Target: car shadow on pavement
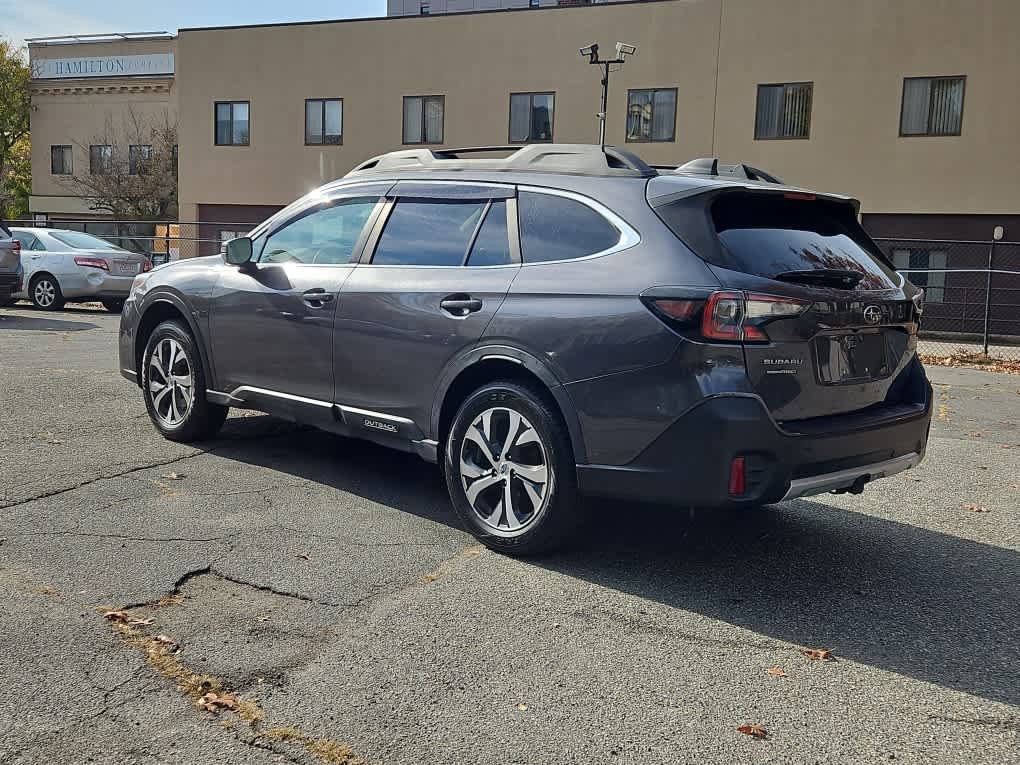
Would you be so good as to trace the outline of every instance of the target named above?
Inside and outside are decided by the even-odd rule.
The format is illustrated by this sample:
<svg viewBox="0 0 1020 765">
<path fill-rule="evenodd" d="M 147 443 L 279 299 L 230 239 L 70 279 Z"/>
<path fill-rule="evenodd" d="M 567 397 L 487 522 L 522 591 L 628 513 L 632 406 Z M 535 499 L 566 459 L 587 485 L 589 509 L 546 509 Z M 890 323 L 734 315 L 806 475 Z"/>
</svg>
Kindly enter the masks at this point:
<svg viewBox="0 0 1020 765">
<path fill-rule="evenodd" d="M 587 526 L 571 548 L 555 556 L 523 562 L 683 610 L 697 613 L 779 641 L 832 651 L 837 657 L 1000 702 L 1020 704 L 1020 614 L 1015 587 L 1020 579 L 1020 553 L 891 520 L 834 507 L 821 499 L 739 512 L 686 509 L 606 501 L 586 500 Z M 437 468 L 412 456 L 306 429 L 269 442 L 226 443 L 213 449 L 219 456 L 268 467 L 366 498 L 386 506 L 459 528 Z M 881 496 L 874 489 L 859 499 L 863 506 Z"/>
<path fill-rule="evenodd" d="M 85 321 L 70 321 L 42 316 L 28 316 L 21 314 L 8 314 L 0 311 L 0 330 L 60 331 L 66 332 L 80 331 L 99 328 L 96 324 Z"/>
</svg>

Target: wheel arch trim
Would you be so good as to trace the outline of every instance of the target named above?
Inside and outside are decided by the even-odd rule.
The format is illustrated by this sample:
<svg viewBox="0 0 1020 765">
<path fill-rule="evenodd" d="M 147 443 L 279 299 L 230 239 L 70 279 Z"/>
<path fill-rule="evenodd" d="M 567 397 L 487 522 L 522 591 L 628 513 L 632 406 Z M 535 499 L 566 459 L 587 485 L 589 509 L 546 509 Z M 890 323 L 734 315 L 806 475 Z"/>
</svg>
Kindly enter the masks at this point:
<svg viewBox="0 0 1020 765">
<path fill-rule="evenodd" d="M 138 329 L 148 312 L 160 304 L 170 305 L 181 314 L 186 322 L 198 349 L 205 374 L 207 388 L 216 388 L 215 381 L 215 372 L 210 360 L 204 336 L 199 327 L 195 317 L 184 298 L 174 292 L 165 289 L 148 293 L 145 297 L 143 303 L 138 309 L 138 319 L 134 326 L 135 334 L 133 341 L 135 360 L 139 359 L 144 352 L 144 345 L 140 345 L 141 339 L 138 335 Z M 140 385 L 142 380 L 141 370 L 137 369 L 137 378 Z"/>
<path fill-rule="evenodd" d="M 433 401 L 429 425 L 429 431 L 433 438 L 438 439 L 440 435 L 441 418 L 443 406 L 452 387 L 461 374 L 486 361 L 498 360 L 517 364 L 539 379 L 552 396 L 566 424 L 575 460 L 579 465 L 587 462 L 586 449 L 579 418 L 572 400 L 566 388 L 546 364 L 533 355 L 514 346 L 500 345 L 489 345 L 475 347 L 448 364 L 440 376 Z"/>
</svg>

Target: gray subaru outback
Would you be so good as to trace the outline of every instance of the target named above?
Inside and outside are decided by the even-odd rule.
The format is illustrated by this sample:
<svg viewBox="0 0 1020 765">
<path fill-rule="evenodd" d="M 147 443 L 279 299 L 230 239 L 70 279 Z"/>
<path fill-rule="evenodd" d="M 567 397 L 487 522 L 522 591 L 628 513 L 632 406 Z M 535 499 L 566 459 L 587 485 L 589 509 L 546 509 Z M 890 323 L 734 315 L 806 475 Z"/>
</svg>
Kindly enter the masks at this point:
<svg viewBox="0 0 1020 765">
<path fill-rule="evenodd" d="M 453 506 L 471 533 L 493 549 L 521 555 L 547 550 L 568 539 L 583 518 L 579 495 L 603 495 L 689 506 L 755 506 L 825 492 L 861 492 L 867 483 L 914 467 L 924 456 L 931 414 L 931 389 L 915 351 L 923 293 L 904 279 L 863 230 L 856 200 L 787 186 L 758 169 L 703 159 L 673 168 L 653 168 L 626 150 L 583 145 L 537 145 L 484 150 L 404 150 L 376 157 L 292 204 L 214 256 L 175 262 L 137 277 L 122 315 L 119 347 L 121 372 L 140 386 L 152 423 L 169 440 L 188 441 L 214 436 L 231 406 L 249 408 L 411 452 L 441 464 Z"/>
</svg>

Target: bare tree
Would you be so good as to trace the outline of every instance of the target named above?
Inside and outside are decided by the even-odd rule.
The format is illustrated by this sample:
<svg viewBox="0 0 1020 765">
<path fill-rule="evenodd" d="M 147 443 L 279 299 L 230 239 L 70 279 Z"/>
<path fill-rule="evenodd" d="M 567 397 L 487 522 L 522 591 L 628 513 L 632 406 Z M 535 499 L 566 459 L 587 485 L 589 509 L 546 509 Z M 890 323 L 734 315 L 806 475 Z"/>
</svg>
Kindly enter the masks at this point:
<svg viewBox="0 0 1020 765">
<path fill-rule="evenodd" d="M 159 119 L 147 118 L 130 107 L 119 129 L 114 128 L 112 117 L 107 117 L 105 129 L 86 143 L 76 145 L 90 159 L 83 172 L 77 172 L 62 179 L 61 183 L 67 190 L 84 199 L 92 210 L 108 212 L 118 219 L 137 220 L 165 220 L 177 217 L 177 128 L 166 113 Z"/>
</svg>

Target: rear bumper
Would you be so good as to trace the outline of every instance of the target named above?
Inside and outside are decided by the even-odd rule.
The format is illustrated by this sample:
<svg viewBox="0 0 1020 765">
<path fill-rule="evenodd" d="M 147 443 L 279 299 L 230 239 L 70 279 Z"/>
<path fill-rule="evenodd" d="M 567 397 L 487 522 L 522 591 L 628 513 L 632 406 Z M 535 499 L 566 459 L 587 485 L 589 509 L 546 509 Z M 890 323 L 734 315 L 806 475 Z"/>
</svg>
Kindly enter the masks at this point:
<svg viewBox="0 0 1020 765">
<path fill-rule="evenodd" d="M 73 275 L 66 278 L 58 277 L 64 296 L 68 298 L 91 298 L 126 299 L 130 291 L 135 276 L 115 276 L 99 269 L 82 269 L 83 273 Z"/>
<path fill-rule="evenodd" d="M 761 399 L 751 394 L 721 395 L 709 398 L 684 414 L 628 466 L 578 465 L 579 486 L 584 493 L 693 506 L 729 506 L 767 503 L 833 491 L 857 490 L 867 483 L 912 468 L 924 458 L 931 415 L 931 386 L 925 381 L 925 402 L 892 408 L 882 416 L 850 415 L 840 428 L 840 418 L 829 418 L 828 429 L 799 428 L 797 433 L 774 422 Z M 747 488 L 738 496 L 729 495 L 730 465 L 735 457 L 745 458 Z"/>
<path fill-rule="evenodd" d="M 22 273 L 20 270 L 16 272 L 0 273 L 0 297 L 9 297 L 14 294 L 20 292 L 22 285 Z"/>
</svg>

